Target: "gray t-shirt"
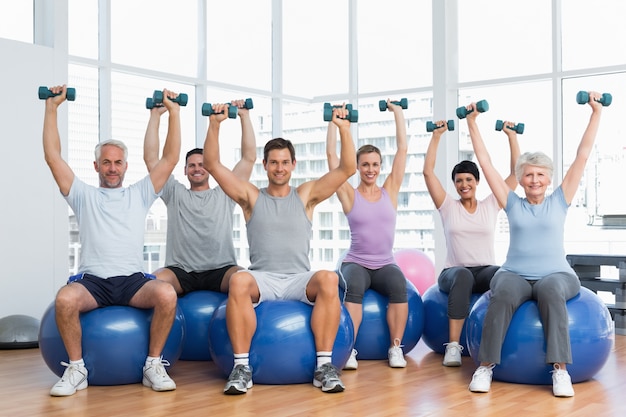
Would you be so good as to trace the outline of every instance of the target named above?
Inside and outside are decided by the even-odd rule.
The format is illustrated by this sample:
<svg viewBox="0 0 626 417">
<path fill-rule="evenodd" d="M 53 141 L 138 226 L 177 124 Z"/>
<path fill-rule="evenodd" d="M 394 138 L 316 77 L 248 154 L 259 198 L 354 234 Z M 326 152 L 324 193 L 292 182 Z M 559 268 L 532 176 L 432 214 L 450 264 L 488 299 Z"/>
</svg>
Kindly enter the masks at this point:
<svg viewBox="0 0 626 417">
<path fill-rule="evenodd" d="M 261 189 L 253 210 L 252 214 L 247 223 L 247 234 L 250 250 L 250 270 L 256 270 L 289 274 L 310 271 L 309 251 L 312 234 L 312 225 L 306 214 L 305 208 L 294 187 L 292 187 L 287 197 L 275 197 L 268 194 L 266 188 Z"/>
<path fill-rule="evenodd" d="M 166 253 L 165 265 L 179 267 L 188 272 L 212 270 L 237 263 L 232 239 L 233 227 L 233 212 L 235 204 L 223 191 L 220 187 L 210 189 L 203 191 L 192 191 L 171 176 L 166 183 L 161 196 L 167 207 L 168 219 Z"/>
</svg>

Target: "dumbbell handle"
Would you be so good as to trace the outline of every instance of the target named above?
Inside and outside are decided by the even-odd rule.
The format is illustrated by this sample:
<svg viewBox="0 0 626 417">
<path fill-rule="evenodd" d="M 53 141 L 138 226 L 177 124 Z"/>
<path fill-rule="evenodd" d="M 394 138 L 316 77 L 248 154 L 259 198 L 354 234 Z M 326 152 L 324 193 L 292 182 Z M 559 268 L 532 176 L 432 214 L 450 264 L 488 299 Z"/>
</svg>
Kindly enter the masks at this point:
<svg viewBox="0 0 626 417">
<path fill-rule="evenodd" d="M 44 99 L 44 100 L 50 97 L 52 97 L 60 95 L 62 93 L 53 93 L 50 89 L 45 86 L 40 86 L 38 90 L 38 95 L 39 99 Z M 68 87 L 66 91 L 66 97 L 68 101 L 74 101 L 76 96 L 76 92 L 75 88 Z"/>
<path fill-rule="evenodd" d="M 456 114 L 459 119 L 463 119 L 464 118 L 469 114 L 473 112 L 473 110 L 467 110 L 466 107 L 462 106 L 456 109 Z M 485 100 L 481 100 L 476 103 L 476 108 L 479 113 L 485 112 L 489 110 L 489 105 L 487 101 Z"/>
<path fill-rule="evenodd" d="M 180 93 L 176 98 L 170 100 L 177 103 L 181 106 L 186 106 L 188 101 L 188 95 L 184 93 Z M 155 105 L 162 104 L 163 102 L 163 92 L 158 90 L 155 90 L 152 98 Z"/>
<path fill-rule="evenodd" d="M 401 107 L 403 109 L 407 109 L 408 107 L 408 100 L 407 98 L 403 98 L 399 101 L 390 101 L 391 104 L 397 105 Z M 379 103 L 379 111 L 383 111 L 387 110 L 387 101 L 385 100 L 380 100 Z"/>
<path fill-rule="evenodd" d="M 513 126 L 506 126 L 507 128 L 512 130 L 519 134 L 523 134 L 525 126 L 524 123 L 519 123 Z M 497 120 L 496 123 L 495 130 L 500 131 L 502 131 L 505 126 L 504 127 L 504 122 L 501 120 Z"/>
<path fill-rule="evenodd" d="M 427 132 L 432 132 L 436 129 L 442 128 L 443 126 L 444 125 L 439 126 L 434 122 L 430 121 L 426 121 L 426 128 Z M 455 125 L 454 120 L 448 120 L 446 124 L 449 131 L 454 131 L 455 127 Z"/>
<path fill-rule="evenodd" d="M 589 102 L 589 93 L 586 91 L 579 91 L 576 96 L 576 100 L 578 104 L 585 104 Z M 603 93 L 601 98 L 597 100 L 596 101 L 600 103 L 604 106 L 609 106 L 612 102 L 612 95 L 609 93 Z"/>
<path fill-rule="evenodd" d="M 213 114 L 217 114 L 213 110 L 211 103 L 204 103 L 202 106 L 201 110 L 201 114 L 204 116 L 210 116 Z M 228 106 L 228 118 L 234 119 L 237 117 L 238 111 L 238 107 L 230 104 Z M 218 114 L 222 114 L 225 113 L 223 111 Z"/>
</svg>

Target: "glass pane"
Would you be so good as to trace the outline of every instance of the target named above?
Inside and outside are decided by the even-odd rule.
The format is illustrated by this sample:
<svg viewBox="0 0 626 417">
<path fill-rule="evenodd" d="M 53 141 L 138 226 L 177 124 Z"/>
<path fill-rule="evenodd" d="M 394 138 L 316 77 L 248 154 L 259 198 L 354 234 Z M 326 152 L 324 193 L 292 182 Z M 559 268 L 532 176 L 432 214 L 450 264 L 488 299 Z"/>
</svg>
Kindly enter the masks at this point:
<svg viewBox="0 0 626 417">
<path fill-rule="evenodd" d="M 196 76 L 197 70 L 197 2 L 191 1 L 172 2 L 167 0 L 151 0 L 148 8 L 144 2 L 131 2 L 119 1 L 111 2 L 111 60 L 116 63 L 189 76 Z"/>
<path fill-rule="evenodd" d="M 98 0 L 69 0 L 68 5 L 68 32 L 69 54 L 95 59 L 98 58 Z"/>
<path fill-rule="evenodd" d="M 348 28 L 348 2 L 344 0 L 320 0 L 312 2 L 283 1 L 283 35 L 282 39 L 283 55 L 283 89 L 285 94 L 311 98 L 317 96 L 348 92 L 349 61 Z"/>
<path fill-rule="evenodd" d="M 621 65 L 625 64 L 624 55 L 626 48 L 626 26 L 623 19 L 626 15 L 626 2 L 619 0 L 607 0 L 590 2 L 585 0 L 568 0 L 561 2 L 562 12 L 562 37 L 563 41 L 562 54 L 562 61 L 563 69 L 569 70 L 587 67 L 593 67 L 615 65 Z"/>
<path fill-rule="evenodd" d="M 551 2 L 542 0 L 529 0 L 522 2 L 504 2 L 497 0 L 458 1 L 459 65 L 459 81 L 463 82 L 475 80 L 507 77 L 549 72 L 552 65 Z"/>
<path fill-rule="evenodd" d="M 626 103 L 618 98 L 626 96 L 626 73 L 599 76 L 568 79 L 563 81 L 563 106 L 564 166 L 566 170 L 572 162 L 591 113 L 589 106 L 577 104 L 575 98 L 578 91 L 594 90 L 603 93 L 611 93 L 616 99 L 610 106 L 603 109 L 602 116 L 593 151 L 587 163 L 585 173 L 578 193 L 572 202 L 569 216 L 578 218 L 576 229 L 569 230 L 570 249 L 569 253 L 623 254 L 626 250 L 626 236 L 623 229 L 626 224 L 626 208 L 622 194 L 624 171 L 626 164 L 626 133 L 622 117 L 626 112 Z"/>
<path fill-rule="evenodd" d="M 33 43 L 33 32 L 34 34 L 33 19 L 34 13 L 32 1 L 22 1 L 18 2 L 10 1 L 0 2 L 0 38 L 4 38 L 21 41 L 29 43 Z"/>
<path fill-rule="evenodd" d="M 98 186 L 98 176 L 91 163 L 95 160 L 94 149 L 99 140 L 99 99 L 98 72 L 97 68 L 77 65 L 68 65 L 68 87 L 76 88 L 76 100 L 68 103 L 68 162 L 78 177 L 85 182 L 94 186 Z"/>
<path fill-rule="evenodd" d="M 182 136 L 181 151 L 183 155 L 173 173 L 179 181 L 188 181 L 184 175 L 184 153 L 191 149 L 196 147 L 195 132 L 195 91 L 192 86 L 146 77 L 135 76 L 123 73 L 112 72 L 112 93 L 111 102 L 112 134 L 113 138 L 124 141 L 128 147 L 129 155 L 129 165 L 125 180 L 126 185 L 133 183 L 144 177 L 147 173 L 143 157 L 143 141 L 149 117 L 149 111 L 146 107 L 146 98 L 152 97 L 154 90 L 161 90 L 165 87 L 171 90 L 188 95 L 188 104 L 181 108 L 181 130 Z M 163 146 L 167 132 L 168 118 L 166 112 L 161 118 L 159 135 L 161 148 Z"/>
<path fill-rule="evenodd" d="M 521 153 L 528 152 L 540 151 L 553 158 L 553 141 L 550 137 L 553 131 L 552 102 L 550 98 L 552 95 L 551 82 L 538 82 L 534 83 L 514 84 L 463 90 L 459 91 L 459 106 L 486 99 L 489 105 L 489 110 L 478 116 L 478 123 L 481 134 L 490 154 L 492 161 L 503 177 L 507 177 L 510 171 L 509 147 L 507 136 L 502 132 L 495 129 L 497 120 L 506 120 L 525 125 L 524 133 L 518 136 Z M 495 237 L 496 261 L 500 265 L 505 259 L 509 241 L 508 228 L 505 214 L 501 211 Z M 455 119 L 458 123 L 459 137 L 459 160 L 468 159 L 477 162 L 474 155 L 465 120 Z M 477 191 L 477 197 L 481 199 L 492 193 L 486 181 L 481 181 Z M 520 195 L 524 194 L 519 186 L 516 191 Z"/>
<path fill-rule="evenodd" d="M 208 52 L 207 63 L 208 79 L 223 83 L 240 85 L 258 89 L 271 90 L 272 76 L 271 70 L 272 58 L 272 21 L 271 17 L 272 7 L 270 0 L 241 0 L 236 2 L 211 2 L 208 8 L 207 27 L 207 45 Z"/>
<path fill-rule="evenodd" d="M 432 85 L 432 13 L 430 1 L 392 0 L 382 4 L 378 2 L 357 2 L 358 18 L 358 70 L 359 92 L 386 91 Z"/>
</svg>

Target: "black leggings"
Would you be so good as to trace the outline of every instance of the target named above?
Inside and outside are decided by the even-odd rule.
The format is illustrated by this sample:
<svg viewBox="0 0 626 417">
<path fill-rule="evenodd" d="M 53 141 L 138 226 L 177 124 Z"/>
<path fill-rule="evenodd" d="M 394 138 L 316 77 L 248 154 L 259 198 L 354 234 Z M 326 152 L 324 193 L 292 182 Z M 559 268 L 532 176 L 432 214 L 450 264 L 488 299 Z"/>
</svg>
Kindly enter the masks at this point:
<svg viewBox="0 0 626 417">
<path fill-rule="evenodd" d="M 355 263 L 350 262 L 342 263 L 340 271 L 342 278 L 340 284 L 346 291 L 345 302 L 349 302 L 358 304 L 362 304 L 365 291 L 370 288 L 383 295 L 388 297 L 390 303 L 404 303 L 408 302 L 405 276 L 396 264 L 389 264 L 377 269 L 369 269 Z"/>
</svg>

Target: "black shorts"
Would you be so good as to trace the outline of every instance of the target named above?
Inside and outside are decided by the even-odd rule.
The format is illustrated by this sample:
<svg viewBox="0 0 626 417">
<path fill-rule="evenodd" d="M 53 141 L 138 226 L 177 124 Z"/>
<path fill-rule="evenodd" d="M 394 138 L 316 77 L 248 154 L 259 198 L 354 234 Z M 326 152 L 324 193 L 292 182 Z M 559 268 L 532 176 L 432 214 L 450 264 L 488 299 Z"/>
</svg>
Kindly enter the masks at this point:
<svg viewBox="0 0 626 417">
<path fill-rule="evenodd" d="M 139 272 L 128 276 L 118 276 L 106 278 L 101 278 L 90 274 L 84 273 L 72 276 L 68 280 L 68 284 L 74 282 L 78 283 L 84 286 L 95 299 L 99 307 L 115 305 L 120 305 L 127 306 L 132 298 L 142 286 L 151 280 L 155 279 L 154 275 Z"/>
<path fill-rule="evenodd" d="M 193 291 L 202 290 L 207 290 L 217 292 L 221 292 L 220 288 L 225 274 L 228 270 L 237 265 L 228 265 L 217 269 L 204 271 L 194 271 L 188 272 L 180 268 L 172 266 L 167 266 L 176 276 L 183 291 L 183 295 Z"/>
</svg>

